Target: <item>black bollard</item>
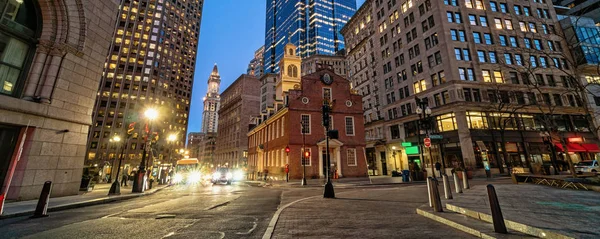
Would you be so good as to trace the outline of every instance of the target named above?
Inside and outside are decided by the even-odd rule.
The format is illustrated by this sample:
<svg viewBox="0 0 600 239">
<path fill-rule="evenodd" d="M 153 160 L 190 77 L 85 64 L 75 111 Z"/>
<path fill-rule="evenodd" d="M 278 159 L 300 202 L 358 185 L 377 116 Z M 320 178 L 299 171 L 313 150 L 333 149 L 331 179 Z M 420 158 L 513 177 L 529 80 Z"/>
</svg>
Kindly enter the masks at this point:
<svg viewBox="0 0 600 239">
<path fill-rule="evenodd" d="M 498 233 L 502 233 L 506 234 L 507 233 L 507 229 L 505 224 L 497 196 L 494 186 L 490 184 L 487 185 L 487 190 L 490 204 L 493 222 L 495 232 Z"/>
<path fill-rule="evenodd" d="M 430 182 L 431 190 L 433 207 L 435 212 L 443 212 L 440 195 L 438 188 L 438 183 L 437 179 L 433 178 L 431 178 L 431 184 Z"/>
<path fill-rule="evenodd" d="M 35 218 L 46 217 L 48 216 L 47 212 L 49 199 L 52 188 L 52 182 L 47 180 L 44 184 L 43 188 L 38 201 L 34 215 L 30 218 Z"/>
</svg>

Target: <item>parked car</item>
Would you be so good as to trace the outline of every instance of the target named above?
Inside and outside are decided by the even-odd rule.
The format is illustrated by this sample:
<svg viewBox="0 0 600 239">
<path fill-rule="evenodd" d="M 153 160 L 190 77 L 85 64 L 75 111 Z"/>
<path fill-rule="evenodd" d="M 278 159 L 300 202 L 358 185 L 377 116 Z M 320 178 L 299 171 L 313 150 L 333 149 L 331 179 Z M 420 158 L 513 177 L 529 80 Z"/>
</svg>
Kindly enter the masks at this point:
<svg viewBox="0 0 600 239">
<path fill-rule="evenodd" d="M 595 173 L 600 172 L 600 166 L 598 160 L 586 160 L 580 162 L 575 165 L 575 169 L 576 173 L 581 174 L 579 173 L 590 172 Z"/>
</svg>

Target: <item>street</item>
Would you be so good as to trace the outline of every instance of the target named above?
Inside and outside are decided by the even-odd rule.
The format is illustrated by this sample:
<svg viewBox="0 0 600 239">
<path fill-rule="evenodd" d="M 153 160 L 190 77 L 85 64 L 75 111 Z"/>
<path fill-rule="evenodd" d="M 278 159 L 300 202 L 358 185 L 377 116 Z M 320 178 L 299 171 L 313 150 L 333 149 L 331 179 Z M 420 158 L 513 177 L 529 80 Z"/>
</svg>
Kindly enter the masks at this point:
<svg viewBox="0 0 600 239">
<path fill-rule="evenodd" d="M 243 183 L 234 183 L 234 185 L 195 186 L 181 185 L 169 187 L 155 194 L 118 202 L 49 213 L 50 217 L 35 219 L 20 217 L 0 220 L 0 229 L 3 238 L 262 238 L 271 219 L 278 208 L 296 200 L 309 197 L 314 197 L 284 210 L 274 231 L 273 238 L 282 238 L 307 237 L 318 238 L 326 234 L 333 238 L 348 237 L 358 238 L 391 237 L 398 235 L 421 237 L 436 237 L 440 233 L 457 238 L 469 236 L 458 231 L 418 216 L 414 212 L 415 207 L 426 203 L 425 185 L 392 185 L 361 187 L 341 187 L 336 189 L 338 199 L 321 199 L 322 187 L 299 188 L 273 187 L 252 187 Z M 356 209 L 362 213 L 355 218 L 340 214 L 335 227 L 328 227 L 326 222 L 336 218 L 335 212 L 346 211 L 351 214 Z M 362 200 L 349 200 L 348 196 L 362 196 Z M 340 228 L 352 228 L 345 234 Z M 324 203 L 337 204 L 334 208 Z M 306 219 L 316 219 L 308 224 Z"/>
</svg>

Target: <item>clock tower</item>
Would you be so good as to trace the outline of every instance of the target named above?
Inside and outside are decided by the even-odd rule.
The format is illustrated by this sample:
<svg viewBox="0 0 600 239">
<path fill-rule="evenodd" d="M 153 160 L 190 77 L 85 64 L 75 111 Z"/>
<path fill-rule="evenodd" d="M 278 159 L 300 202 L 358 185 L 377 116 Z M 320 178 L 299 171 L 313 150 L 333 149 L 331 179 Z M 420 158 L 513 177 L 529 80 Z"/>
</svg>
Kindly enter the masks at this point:
<svg viewBox="0 0 600 239">
<path fill-rule="evenodd" d="M 276 83 L 276 100 L 281 101 L 285 100 L 285 96 L 290 89 L 294 89 L 294 85 L 301 85 L 301 58 L 297 54 L 297 47 L 291 43 L 286 43 L 285 48 L 284 55 L 282 59 L 279 63 L 279 67 L 280 71 Z"/>
</svg>

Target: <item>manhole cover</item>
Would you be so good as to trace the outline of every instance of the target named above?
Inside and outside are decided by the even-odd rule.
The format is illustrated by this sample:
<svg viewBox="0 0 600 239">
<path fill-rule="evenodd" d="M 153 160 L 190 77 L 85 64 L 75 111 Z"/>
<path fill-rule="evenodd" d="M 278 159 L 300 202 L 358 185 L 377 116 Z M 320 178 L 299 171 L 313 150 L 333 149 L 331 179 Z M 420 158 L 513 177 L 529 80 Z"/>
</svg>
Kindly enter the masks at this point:
<svg viewBox="0 0 600 239">
<path fill-rule="evenodd" d="M 154 218 L 157 219 L 165 219 L 174 218 L 177 216 L 173 214 L 160 214 L 162 215 L 158 215 Z"/>
</svg>

